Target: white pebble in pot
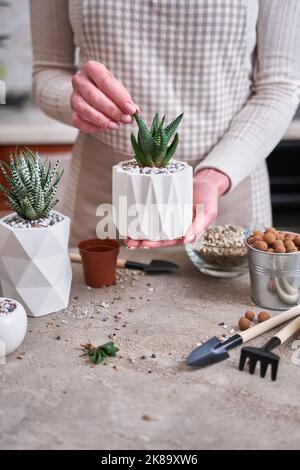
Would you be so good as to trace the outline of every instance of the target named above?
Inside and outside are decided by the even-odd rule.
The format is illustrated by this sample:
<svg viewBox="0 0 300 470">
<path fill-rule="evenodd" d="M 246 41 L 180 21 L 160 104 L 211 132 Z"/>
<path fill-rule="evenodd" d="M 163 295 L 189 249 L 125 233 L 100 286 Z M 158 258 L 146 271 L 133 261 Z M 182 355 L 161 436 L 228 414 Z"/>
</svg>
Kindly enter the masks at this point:
<svg viewBox="0 0 300 470">
<path fill-rule="evenodd" d="M 15 351 L 20 346 L 24 339 L 27 327 L 27 316 L 24 307 L 18 302 L 12 299 L 0 297 L 0 358 L 5 356 Z"/>
</svg>

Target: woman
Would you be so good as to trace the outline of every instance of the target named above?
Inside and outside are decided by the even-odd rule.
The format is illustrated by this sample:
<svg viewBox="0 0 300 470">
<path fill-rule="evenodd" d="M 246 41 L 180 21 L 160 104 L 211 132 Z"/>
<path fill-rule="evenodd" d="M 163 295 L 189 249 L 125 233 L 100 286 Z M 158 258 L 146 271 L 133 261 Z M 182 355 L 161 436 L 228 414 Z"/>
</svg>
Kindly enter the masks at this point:
<svg viewBox="0 0 300 470">
<path fill-rule="evenodd" d="M 218 222 L 246 223 L 252 220 L 267 225 L 272 224 L 268 176 L 265 159 L 282 137 L 299 105 L 299 84 L 300 2 L 296 0 L 135 0 L 31 0 L 31 10 L 34 59 L 34 97 L 46 114 L 80 129 L 74 149 L 69 187 L 66 191 L 64 204 L 73 221 L 72 243 L 94 235 L 97 222 L 96 207 L 101 203 L 111 202 L 111 166 L 118 162 L 132 157 L 130 134 L 133 128 L 131 115 L 139 108 L 144 120 L 149 123 L 155 112 L 166 113 L 168 121 L 184 111 L 184 121 L 180 130 L 181 142 L 177 152 L 178 158 L 189 162 L 194 166 L 194 203 L 204 203 L 204 225 L 208 226 L 217 218 Z M 200 234 L 195 221 L 184 239 L 161 243 L 157 242 L 128 240 L 128 247 L 152 247 L 194 241 Z M 75 48 L 80 50 L 79 69 L 75 67 Z"/>
</svg>

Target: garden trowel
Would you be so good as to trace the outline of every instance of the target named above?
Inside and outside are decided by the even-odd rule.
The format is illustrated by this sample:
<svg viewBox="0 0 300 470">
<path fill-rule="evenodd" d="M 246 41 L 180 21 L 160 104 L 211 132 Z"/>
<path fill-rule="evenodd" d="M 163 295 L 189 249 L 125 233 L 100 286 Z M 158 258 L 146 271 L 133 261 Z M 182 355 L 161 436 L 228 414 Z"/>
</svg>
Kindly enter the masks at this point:
<svg viewBox="0 0 300 470">
<path fill-rule="evenodd" d="M 201 367 L 215 363 L 223 360 L 229 358 L 229 350 L 246 342 L 254 338 L 299 315 L 300 315 L 300 304 L 298 306 L 279 314 L 246 330 L 234 335 L 225 341 L 222 342 L 217 336 L 213 337 L 200 346 L 193 350 L 187 358 L 186 363 L 190 366 L 196 366 Z"/>
<path fill-rule="evenodd" d="M 165 260 L 153 260 L 148 264 L 135 261 L 130 261 L 121 259 L 117 259 L 117 268 L 122 269 L 142 270 L 146 273 L 159 273 L 172 271 L 178 268 L 178 265 L 172 262 Z M 72 262 L 81 262 L 81 257 L 79 253 L 74 253 L 70 253 L 70 258 Z"/>
</svg>

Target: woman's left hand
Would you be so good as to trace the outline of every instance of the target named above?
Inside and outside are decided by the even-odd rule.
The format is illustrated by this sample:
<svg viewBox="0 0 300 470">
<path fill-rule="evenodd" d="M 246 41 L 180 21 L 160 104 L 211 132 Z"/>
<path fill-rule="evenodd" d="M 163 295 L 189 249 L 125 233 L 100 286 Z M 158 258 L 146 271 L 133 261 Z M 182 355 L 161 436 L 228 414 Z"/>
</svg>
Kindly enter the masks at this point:
<svg viewBox="0 0 300 470">
<path fill-rule="evenodd" d="M 222 195 L 230 188 L 230 179 L 223 173 L 214 169 L 202 169 L 194 176 L 193 195 L 193 221 L 185 236 L 181 238 L 173 240 L 158 241 L 140 240 L 127 239 L 125 242 L 129 249 L 142 248 L 154 248 L 174 246 L 179 244 L 190 243 L 195 243 L 203 233 L 205 229 L 211 225 L 217 217 L 218 211 L 218 198 Z"/>
</svg>

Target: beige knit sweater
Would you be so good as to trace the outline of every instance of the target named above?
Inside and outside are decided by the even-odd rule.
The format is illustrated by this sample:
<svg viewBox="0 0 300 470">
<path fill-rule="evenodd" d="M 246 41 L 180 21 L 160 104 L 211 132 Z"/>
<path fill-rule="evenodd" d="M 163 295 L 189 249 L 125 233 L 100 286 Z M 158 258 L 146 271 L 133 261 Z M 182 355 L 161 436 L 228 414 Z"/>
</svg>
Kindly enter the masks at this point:
<svg viewBox="0 0 300 470">
<path fill-rule="evenodd" d="M 155 112 L 166 113 L 168 121 L 183 111 L 185 115 L 180 132 L 181 141 L 177 154 L 178 159 L 195 161 L 196 171 L 205 167 L 215 168 L 227 174 L 231 180 L 231 192 L 259 168 L 285 132 L 299 103 L 300 87 L 300 0 L 138 0 L 31 0 L 31 9 L 34 62 L 34 95 L 41 108 L 52 117 L 70 124 L 71 116 L 69 100 L 71 92 L 70 78 L 75 72 L 75 49 L 80 49 L 80 63 L 92 59 L 100 61 L 124 83 L 141 109 L 142 116 L 149 122 Z M 129 137 L 133 126 L 124 126 L 116 132 L 100 132 L 89 138 L 106 145 L 124 159 L 132 154 Z M 261 189 L 257 178 L 251 188 L 258 193 Z M 102 164 L 100 156 L 94 155 L 98 165 Z M 256 194 L 256 202 L 265 196 Z M 265 178 L 261 186 L 268 185 Z"/>
<path fill-rule="evenodd" d="M 125 83 L 144 114 L 153 114 L 152 106 L 165 113 L 167 106 L 173 115 L 184 110 L 186 115 L 182 140 L 194 141 L 182 149 L 181 158 L 206 158 L 202 165 L 217 168 L 229 175 L 234 186 L 251 173 L 257 163 L 266 157 L 281 138 L 290 122 L 299 102 L 300 58 L 300 0 L 208 0 L 184 1 L 163 0 L 159 2 L 122 0 L 89 1 L 65 0 L 31 0 L 31 9 L 34 56 L 34 96 L 46 113 L 64 122 L 70 123 L 70 79 L 74 71 L 74 47 L 80 47 L 82 60 L 92 58 L 101 61 Z M 129 153 L 130 140 L 126 138 L 131 130 L 126 127 L 123 132 L 126 136 L 116 148 L 124 153 Z M 112 42 L 118 42 L 125 61 L 122 68 L 120 53 Z M 253 61 L 253 75 L 249 76 L 248 62 Z M 243 55 L 242 60 L 238 54 L 239 49 Z M 155 31 L 152 27 L 160 21 Z M 189 30 L 190 39 L 183 26 Z M 147 34 L 146 28 L 151 28 L 151 33 Z M 164 82 L 159 90 L 158 82 Z M 123 14 L 125 20 L 118 22 Z M 180 49 L 176 56 L 174 48 Z M 136 62 L 142 57 L 142 64 Z M 137 77 L 133 76 L 136 67 Z"/>
</svg>

